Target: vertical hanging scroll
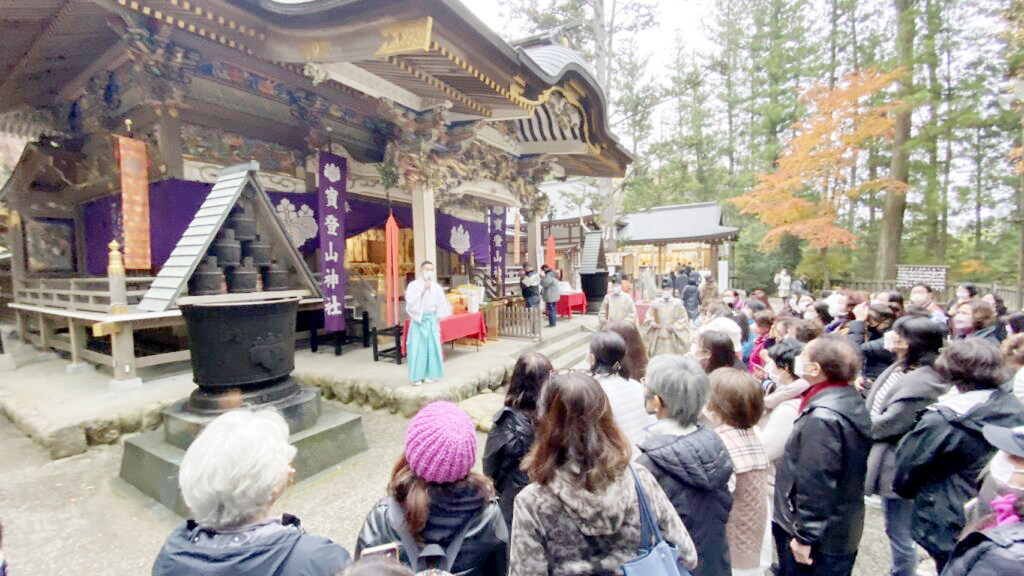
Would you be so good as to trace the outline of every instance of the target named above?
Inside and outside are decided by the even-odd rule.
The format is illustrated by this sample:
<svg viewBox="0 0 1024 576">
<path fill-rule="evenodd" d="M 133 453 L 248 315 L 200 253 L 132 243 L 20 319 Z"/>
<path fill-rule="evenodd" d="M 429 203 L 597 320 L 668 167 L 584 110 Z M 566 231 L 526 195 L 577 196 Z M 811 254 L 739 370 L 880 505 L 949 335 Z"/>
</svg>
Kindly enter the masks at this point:
<svg viewBox="0 0 1024 576">
<path fill-rule="evenodd" d="M 124 264 L 126 269 L 151 270 L 150 219 L 148 179 L 148 167 L 146 145 L 143 141 L 121 136 L 117 136 L 120 173 L 122 226 L 124 250 Z"/>
<path fill-rule="evenodd" d="M 490 208 L 489 223 L 490 275 L 496 284 L 500 295 L 505 295 L 505 260 L 507 252 L 506 235 L 506 208 L 502 206 L 495 206 Z"/>
<path fill-rule="evenodd" d="M 320 234 L 320 265 L 324 312 L 324 328 L 326 332 L 336 332 L 345 330 L 345 316 L 344 311 L 346 271 L 344 266 L 345 260 L 345 224 L 347 208 L 347 166 L 345 158 L 326 152 L 319 152 L 318 215 Z"/>
<path fill-rule="evenodd" d="M 514 264 L 518 266 L 522 263 L 521 256 L 520 229 L 521 227 L 521 216 L 519 210 L 516 209 L 514 222 L 513 245 L 513 252 Z"/>
</svg>

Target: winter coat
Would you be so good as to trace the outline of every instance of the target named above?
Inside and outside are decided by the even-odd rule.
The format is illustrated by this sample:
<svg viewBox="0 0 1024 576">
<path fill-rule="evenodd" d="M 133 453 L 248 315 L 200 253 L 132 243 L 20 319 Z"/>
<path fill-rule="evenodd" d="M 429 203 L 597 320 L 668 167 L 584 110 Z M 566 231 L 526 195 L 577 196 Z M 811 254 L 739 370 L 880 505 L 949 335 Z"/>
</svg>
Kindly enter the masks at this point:
<svg viewBox="0 0 1024 576">
<path fill-rule="evenodd" d="M 555 478 L 545 485 L 534 483 L 526 487 L 515 500 L 508 576 L 569 576 L 582 575 L 605 576 L 621 575 L 621 565 L 639 554 L 641 539 L 640 513 L 633 475 L 626 469 L 600 492 L 590 492 L 576 484 L 568 465 L 556 472 Z M 664 538 L 678 548 L 681 565 L 691 569 L 697 565 L 697 554 L 688 532 L 663 491 L 651 473 L 643 467 L 635 466 L 635 470 Z"/>
<path fill-rule="evenodd" d="M 1001 336 L 1002 328 L 1000 324 L 995 324 L 995 325 L 979 329 L 966 336 L 969 338 L 981 338 L 987 340 L 998 348 L 1001 344 L 1003 336 Z"/>
<path fill-rule="evenodd" d="M 789 535 L 821 552 L 831 554 L 849 554 L 857 551 L 863 528 L 865 513 L 863 492 L 867 458 L 870 447 L 870 421 L 862 399 L 855 389 L 849 386 L 822 389 L 811 398 L 796 421 L 783 455 L 777 462 L 774 520 Z"/>
<path fill-rule="evenodd" d="M 942 572 L 942 576 L 1024 576 L 1024 523 L 1019 522 L 1014 524 L 970 534 L 958 543 L 949 562 Z"/>
<path fill-rule="evenodd" d="M 549 303 L 552 302 L 558 302 L 560 298 L 560 289 L 558 280 L 555 272 L 551 269 L 541 280 L 541 285 L 544 301 Z"/>
<path fill-rule="evenodd" d="M 351 560 L 347 550 L 327 539 L 305 534 L 297 518 L 286 514 L 281 520 L 271 519 L 238 531 L 218 532 L 199 527 L 193 520 L 186 521 L 171 533 L 158 554 L 152 570 L 153 576 L 179 576 L 185 574 L 200 574 L 212 576 L 235 576 L 241 574 L 259 574 L 263 576 L 333 576 L 349 565 Z"/>
<path fill-rule="evenodd" d="M 636 446 L 643 442 L 647 436 L 645 428 L 654 422 L 654 417 L 646 412 L 643 387 L 638 381 L 624 378 L 620 375 L 604 374 L 598 374 L 594 376 L 606 395 L 616 424 L 626 437 L 636 453 Z"/>
<path fill-rule="evenodd" d="M 497 501 L 482 501 L 474 488 L 462 483 L 440 485 L 430 485 L 430 508 L 427 523 L 420 535 L 423 544 L 436 543 L 445 548 L 464 526 L 469 525 L 460 551 L 453 565 L 452 572 L 465 576 L 486 576 L 506 573 L 508 532 Z M 404 513 L 394 500 L 389 497 L 380 501 L 368 514 L 357 540 L 356 553 L 357 557 L 363 549 L 384 544 L 396 543 L 400 545 L 399 559 L 408 566 L 408 558 L 405 551 L 401 546 L 401 536 L 396 527 Z"/>
<path fill-rule="evenodd" d="M 894 355 L 884 348 L 884 334 L 867 328 L 865 321 L 853 320 L 848 323 L 847 339 L 856 349 L 860 350 L 863 360 L 862 374 L 866 380 L 876 380 L 895 359 Z"/>
<path fill-rule="evenodd" d="M 1024 406 L 1011 394 L 1001 390 L 980 390 L 962 394 L 945 396 L 927 409 L 914 428 L 899 443 L 896 450 L 893 489 L 901 497 L 914 500 L 913 536 L 934 557 L 946 557 L 953 551 L 957 537 L 965 525 L 963 505 L 978 494 L 980 473 L 996 450 L 982 436 L 982 427 L 987 423 L 1009 428 L 1024 425 Z"/>
<path fill-rule="evenodd" d="M 528 412 L 519 409 L 505 407 L 494 416 L 494 425 L 487 438 L 483 459 L 483 472 L 492 479 L 496 488 L 502 513 L 507 526 L 511 530 L 513 503 L 518 493 L 529 484 L 528 475 L 519 468 L 523 458 L 531 447 L 534 437 L 534 425 Z"/>
<path fill-rule="evenodd" d="M 931 366 L 924 366 L 910 371 L 893 387 L 888 391 L 878 415 L 871 415 L 871 436 L 874 442 L 869 453 L 865 491 L 867 495 L 876 494 L 888 498 L 898 497 L 893 488 L 896 448 L 900 440 L 915 427 L 921 412 L 949 390 L 950 386 Z M 869 414 L 883 383 L 896 368 L 896 363 L 884 371 L 870 391 L 866 403 Z"/>
<path fill-rule="evenodd" d="M 730 554 L 726 532 L 726 526 L 734 499 L 727 485 L 734 472 L 732 461 L 723 442 L 712 430 L 701 427 L 686 435 L 672 433 L 674 422 L 660 422 L 651 428 L 652 437 L 640 446 L 641 455 L 636 462 L 651 471 L 665 492 L 690 534 L 700 559 L 693 573 L 697 576 L 727 576 L 731 575 Z"/>
<path fill-rule="evenodd" d="M 686 310 L 688 317 L 692 320 L 696 319 L 699 313 L 700 306 L 702 301 L 697 286 L 687 284 L 680 292 L 680 297 Z"/>
</svg>

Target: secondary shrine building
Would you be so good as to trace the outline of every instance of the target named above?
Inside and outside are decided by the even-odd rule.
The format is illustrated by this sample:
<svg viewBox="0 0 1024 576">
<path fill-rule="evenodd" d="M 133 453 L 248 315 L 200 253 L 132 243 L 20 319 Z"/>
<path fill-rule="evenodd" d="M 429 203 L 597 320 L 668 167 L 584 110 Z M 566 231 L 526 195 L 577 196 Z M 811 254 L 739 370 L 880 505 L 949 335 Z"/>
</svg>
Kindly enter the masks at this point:
<svg viewBox="0 0 1024 576">
<path fill-rule="evenodd" d="M 391 214 L 399 225 L 397 258 L 402 286 L 424 259 L 436 262 L 440 279 L 450 287 L 476 278 L 501 296 L 508 259 L 542 258 L 540 223 L 548 204 L 538 185 L 550 176 L 622 177 L 631 158 L 608 127 L 606 97 L 586 63 L 559 38 L 535 38 L 515 46 L 503 40 L 455 0 L 5 0 L 0 15 L 0 131 L 32 138 L 0 197 L 8 208 L 14 300 L 21 336 L 39 346 L 69 351 L 76 360 L 120 366 L 115 378 L 134 377 L 136 368 L 188 358 L 188 351 L 165 346 L 180 334 L 180 315 L 173 303 L 139 306 L 142 298 L 232 291 L 250 281 L 179 251 L 188 229 L 204 237 L 197 247 L 242 245 L 241 267 L 259 290 L 308 288 L 303 307 L 322 309 L 326 286 L 350 286 L 341 293 L 346 309 L 369 308 L 378 319 L 384 294 L 385 222 Z M 230 214 L 234 237 L 219 226 L 202 228 L 202 208 L 223 168 L 248 163 L 262 197 L 239 191 Z M 108 276 L 121 248 L 127 278 L 126 307 L 110 310 L 120 297 Z M 519 255 L 506 246 L 506 223 L 517 212 L 528 237 Z M 181 266 L 178 277 L 152 284 L 165 266 Z M 265 214 L 272 213 L 283 226 L 284 236 L 266 227 Z M 342 270 L 322 268 L 341 254 Z M 246 262 L 244 257 L 267 253 L 266 262 Z M 304 282 L 304 265 L 312 273 L 313 287 Z M 284 237 L 291 247 L 271 246 Z"/>
</svg>

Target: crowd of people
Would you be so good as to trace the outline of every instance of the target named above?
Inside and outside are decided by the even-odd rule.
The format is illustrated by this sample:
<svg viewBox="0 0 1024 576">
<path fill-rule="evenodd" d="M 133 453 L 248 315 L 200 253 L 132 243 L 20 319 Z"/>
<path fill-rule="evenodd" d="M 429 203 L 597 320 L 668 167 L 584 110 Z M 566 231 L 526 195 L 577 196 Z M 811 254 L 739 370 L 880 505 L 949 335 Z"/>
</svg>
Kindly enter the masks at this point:
<svg viewBox="0 0 1024 576">
<path fill-rule="evenodd" d="M 428 570 L 467 575 L 618 575 L 654 549 L 669 555 L 673 573 L 702 575 L 850 575 L 865 524 L 867 497 L 881 502 L 895 576 L 916 574 L 918 545 L 928 553 L 942 576 L 1024 574 L 1024 339 L 1024 314 L 1008 312 L 999 297 L 963 284 L 947 307 L 937 304 L 928 285 L 913 286 L 906 303 L 898 290 L 869 295 L 847 290 L 811 295 L 803 281 L 787 278 L 782 307 L 774 308 L 764 290 L 699 293 L 702 280 L 680 273 L 641 321 L 615 281 L 601 312 L 601 328 L 590 340 L 587 370 L 555 370 L 545 356 L 534 351 L 519 358 L 483 450 L 482 473 L 476 472 L 477 439 L 471 418 L 454 404 L 439 401 L 422 408 L 409 423 L 404 447 L 382 499 L 369 511 L 351 556 L 341 545 L 303 533 L 295 517 L 269 518 L 269 508 L 287 486 L 294 454 L 283 418 L 271 411 L 227 413 L 209 424 L 185 453 L 180 472 L 181 492 L 192 516 L 169 537 L 154 565 L 153 574 L 410 574 Z"/>
</svg>

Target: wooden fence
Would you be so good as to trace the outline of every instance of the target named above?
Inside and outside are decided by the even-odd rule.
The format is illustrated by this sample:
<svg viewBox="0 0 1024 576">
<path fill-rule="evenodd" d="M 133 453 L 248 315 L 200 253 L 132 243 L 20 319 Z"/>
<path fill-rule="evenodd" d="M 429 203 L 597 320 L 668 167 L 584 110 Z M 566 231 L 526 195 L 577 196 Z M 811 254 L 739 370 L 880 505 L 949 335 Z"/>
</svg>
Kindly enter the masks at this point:
<svg viewBox="0 0 1024 576">
<path fill-rule="evenodd" d="M 526 307 L 524 298 L 518 297 L 505 299 L 504 306 L 497 306 L 498 326 L 498 335 L 502 337 L 510 337 L 534 339 L 539 341 L 541 336 L 541 318 L 542 314 L 540 306 Z"/>
</svg>

